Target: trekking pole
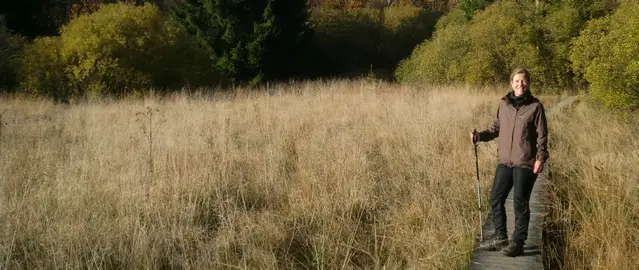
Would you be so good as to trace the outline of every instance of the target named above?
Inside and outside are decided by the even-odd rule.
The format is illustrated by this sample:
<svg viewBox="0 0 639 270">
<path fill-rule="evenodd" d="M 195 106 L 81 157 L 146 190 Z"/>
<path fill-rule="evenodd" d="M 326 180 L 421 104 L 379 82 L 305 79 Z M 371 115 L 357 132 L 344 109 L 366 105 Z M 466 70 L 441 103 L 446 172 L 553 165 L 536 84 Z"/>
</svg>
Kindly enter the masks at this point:
<svg viewBox="0 0 639 270">
<path fill-rule="evenodd" d="M 482 220 L 481 205 L 481 197 L 480 184 L 479 177 L 478 160 L 477 147 L 478 147 L 477 143 L 473 142 L 474 146 L 475 157 L 476 173 L 477 198 L 478 200 L 479 221 L 480 235 L 480 242 L 483 241 L 483 230 L 482 226 L 483 222 Z M 477 129 L 473 130 L 473 137 L 478 139 L 478 135 L 476 130 Z"/>
</svg>

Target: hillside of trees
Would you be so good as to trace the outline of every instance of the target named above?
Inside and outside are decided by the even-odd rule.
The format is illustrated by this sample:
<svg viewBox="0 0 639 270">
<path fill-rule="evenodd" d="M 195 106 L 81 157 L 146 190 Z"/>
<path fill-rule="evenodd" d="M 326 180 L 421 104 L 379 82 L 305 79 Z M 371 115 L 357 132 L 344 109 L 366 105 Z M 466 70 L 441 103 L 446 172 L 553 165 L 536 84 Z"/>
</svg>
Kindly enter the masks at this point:
<svg viewBox="0 0 639 270">
<path fill-rule="evenodd" d="M 219 89 L 235 85 L 258 86 L 265 83 L 322 78 L 337 78 L 366 76 L 405 83 L 486 85 L 507 81 L 509 72 L 516 67 L 525 66 L 532 71 L 535 86 L 549 91 L 564 89 L 586 89 L 596 101 L 613 108 L 636 109 L 639 103 L 639 21 L 636 15 L 639 10 L 639 0 L 504 0 L 500 1 L 480 0 L 300 0 L 281 1 L 271 0 L 149 0 L 7 0 L 0 3 L 0 89 L 4 92 L 26 93 L 67 102 L 79 98 L 106 96 L 125 96 L 155 89 L 161 92 L 207 87 Z"/>
</svg>

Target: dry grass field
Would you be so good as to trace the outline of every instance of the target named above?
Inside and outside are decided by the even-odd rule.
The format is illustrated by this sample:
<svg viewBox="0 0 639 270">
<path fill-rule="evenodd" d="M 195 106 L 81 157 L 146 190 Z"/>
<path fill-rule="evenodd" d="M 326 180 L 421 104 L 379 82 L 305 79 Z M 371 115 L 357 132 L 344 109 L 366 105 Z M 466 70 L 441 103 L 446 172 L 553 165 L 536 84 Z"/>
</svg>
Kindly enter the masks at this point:
<svg viewBox="0 0 639 270">
<path fill-rule="evenodd" d="M 475 203 L 474 159 L 468 133 L 476 123 L 488 124 L 498 94 L 480 95 L 456 88 L 426 89 L 353 81 L 282 86 L 271 95 L 249 94 L 211 99 L 185 95 L 134 101 L 100 102 L 68 107 L 47 102 L 6 99 L 1 102 L 5 123 L 2 133 L 0 164 L 2 171 L 0 262 L 11 269 L 56 268 L 179 268 L 202 269 L 220 268 L 265 269 L 300 268 L 330 269 L 341 268 L 463 268 L 470 254 L 478 222 Z M 482 178 L 487 186 L 493 165 L 482 166 Z M 494 152 L 484 152 L 481 163 L 492 163 Z"/>
<path fill-rule="evenodd" d="M 549 180 L 553 197 L 551 216 L 554 228 L 563 234 L 563 246 L 548 253 L 564 258 L 564 269 L 637 269 L 639 263 L 639 115 L 613 113 L 582 102 L 571 109 L 555 113 L 549 120 L 553 133 L 551 138 L 552 174 Z"/>
<path fill-rule="evenodd" d="M 468 262 L 478 225 L 476 206 L 474 153 L 467 134 L 474 128 L 486 127 L 495 113 L 501 92 L 450 87 L 418 87 L 356 81 L 332 81 L 278 86 L 267 95 L 262 93 L 210 96 L 188 94 L 132 100 L 91 102 L 80 105 L 58 105 L 47 101 L 0 98 L 0 111 L 3 123 L 0 138 L 0 269 L 60 268 L 149 269 L 464 269 Z M 639 138 L 631 127 L 639 127 L 637 117 L 609 120 L 610 116 L 580 104 L 576 109 L 551 117 L 553 177 L 557 190 L 567 201 L 557 206 L 557 220 L 579 222 L 567 235 L 566 252 L 575 268 L 628 269 L 622 266 L 638 265 L 639 205 L 637 178 L 639 171 Z M 488 193 L 496 160 L 495 142 L 480 145 L 480 176 L 485 197 Z"/>
</svg>

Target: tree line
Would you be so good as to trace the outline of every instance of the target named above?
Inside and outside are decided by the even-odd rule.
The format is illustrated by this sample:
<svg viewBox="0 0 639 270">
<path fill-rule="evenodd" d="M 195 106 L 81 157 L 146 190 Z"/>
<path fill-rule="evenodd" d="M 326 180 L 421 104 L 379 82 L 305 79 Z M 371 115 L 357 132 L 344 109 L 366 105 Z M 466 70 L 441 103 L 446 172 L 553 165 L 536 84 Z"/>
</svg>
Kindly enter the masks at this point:
<svg viewBox="0 0 639 270">
<path fill-rule="evenodd" d="M 71 98 L 110 95 L 121 96 L 154 88 L 162 91 L 207 86 L 257 85 L 270 81 L 370 75 L 391 77 L 397 63 L 409 55 L 415 45 L 430 37 L 437 19 L 444 11 L 432 11 L 410 4 L 398 2 L 378 8 L 371 2 L 365 3 L 364 8 L 333 8 L 329 0 L 314 8 L 305 0 L 280 1 L 276 0 L 237 0 L 117 1 L 37 0 L 40 4 L 3 6 L 0 12 L 0 72 L 6 80 L 1 82 L 0 89 L 25 92 L 65 100 Z M 56 10 L 67 10 L 66 16 Z M 23 25 L 18 21 L 30 21 Z"/>
<path fill-rule="evenodd" d="M 471 85 L 483 85 L 508 81 L 511 69 L 521 66 L 527 66 L 532 73 L 534 87 L 550 90 L 575 89 L 587 89 L 592 100 L 614 109 L 633 110 L 639 108 L 639 29 L 639 0 L 567 0 L 551 1 L 533 0 L 521 1 L 476 1 L 480 4 L 461 9 L 452 10 L 438 20 L 433 37 L 418 45 L 410 57 L 401 62 L 395 72 L 396 77 L 402 82 L 433 83 L 465 83 Z"/>
<path fill-rule="evenodd" d="M 50 97 L 59 100 L 109 95 L 118 96 L 140 93 L 153 89 L 165 92 L 183 88 L 216 87 L 222 88 L 233 85 L 258 85 L 271 81 L 285 81 L 302 79 L 370 76 L 403 82 L 482 85 L 506 81 L 510 70 L 519 66 L 529 67 L 535 79 L 535 86 L 546 89 L 587 88 L 594 98 L 609 106 L 634 109 L 639 103 L 638 54 L 639 35 L 638 0 L 500 0 L 289 0 L 25 0 L 6 0 L 0 6 L 0 89 Z"/>
</svg>

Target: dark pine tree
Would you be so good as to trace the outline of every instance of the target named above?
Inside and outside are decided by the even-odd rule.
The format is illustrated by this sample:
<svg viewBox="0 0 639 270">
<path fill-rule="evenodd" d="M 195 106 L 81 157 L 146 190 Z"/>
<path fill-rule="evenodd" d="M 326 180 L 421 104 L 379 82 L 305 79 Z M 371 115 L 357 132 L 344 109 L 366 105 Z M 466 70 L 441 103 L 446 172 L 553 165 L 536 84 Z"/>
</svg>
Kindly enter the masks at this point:
<svg viewBox="0 0 639 270">
<path fill-rule="evenodd" d="M 301 75 L 303 68 L 306 51 L 310 43 L 311 30 L 308 21 L 308 11 L 307 0 L 185 0 L 177 2 L 170 7 L 170 12 L 173 18 L 198 39 L 199 43 L 207 49 L 216 67 L 233 83 L 247 83 L 254 85 L 269 80 L 276 80 L 285 79 Z"/>
</svg>

